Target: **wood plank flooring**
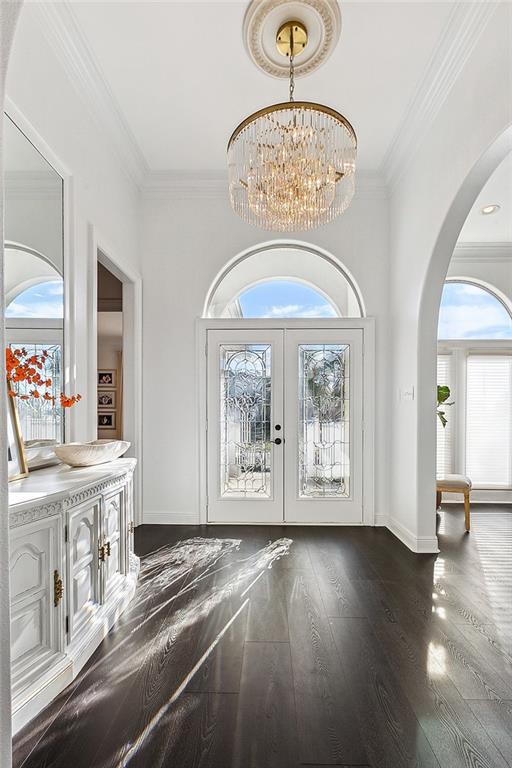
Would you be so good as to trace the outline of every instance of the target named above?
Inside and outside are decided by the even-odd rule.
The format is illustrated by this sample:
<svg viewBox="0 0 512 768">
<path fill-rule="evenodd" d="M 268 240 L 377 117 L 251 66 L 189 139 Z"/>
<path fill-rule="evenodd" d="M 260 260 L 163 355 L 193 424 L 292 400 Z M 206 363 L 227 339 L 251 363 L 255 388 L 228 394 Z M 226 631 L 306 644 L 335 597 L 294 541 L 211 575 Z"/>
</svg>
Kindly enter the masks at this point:
<svg viewBox="0 0 512 768">
<path fill-rule="evenodd" d="M 13 746 L 14 768 L 319 768 L 332 765 L 374 768 L 512 768 L 512 509 L 473 506 L 471 535 L 464 534 L 462 508 L 451 506 L 443 511 L 439 530 L 441 551 L 439 555 L 413 555 L 384 528 L 318 528 L 141 526 L 136 532 L 136 548 L 142 559 L 142 572 L 135 600 L 71 686 L 16 736 Z"/>
</svg>

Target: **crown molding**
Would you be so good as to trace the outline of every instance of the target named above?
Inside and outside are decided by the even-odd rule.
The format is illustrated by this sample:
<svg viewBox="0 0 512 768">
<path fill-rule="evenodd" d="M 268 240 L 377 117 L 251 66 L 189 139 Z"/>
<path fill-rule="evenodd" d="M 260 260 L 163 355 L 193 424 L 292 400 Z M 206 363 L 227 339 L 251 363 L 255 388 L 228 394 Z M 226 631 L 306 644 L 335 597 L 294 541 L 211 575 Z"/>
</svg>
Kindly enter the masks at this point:
<svg viewBox="0 0 512 768">
<path fill-rule="evenodd" d="M 141 188 L 142 194 L 146 197 L 156 198 L 202 199 L 227 198 L 228 186 L 228 179 L 227 172 L 207 172 L 165 171 L 151 171 L 147 173 Z"/>
<path fill-rule="evenodd" d="M 450 91 L 475 47 L 485 27 L 496 10 L 498 3 L 487 0 L 480 2 L 457 2 L 451 12 L 448 21 L 439 41 L 431 56 L 425 72 L 402 121 L 392 141 L 381 166 L 381 172 L 390 187 L 395 185 L 408 165 L 437 116 Z"/>
<path fill-rule="evenodd" d="M 96 122 L 107 135 L 121 163 L 122 167 L 137 186 L 141 185 L 148 169 L 144 156 L 82 32 L 69 2 L 58 3 L 31 3 L 30 8 L 36 14 L 42 30 L 70 80 Z"/>
<path fill-rule="evenodd" d="M 509 262 L 512 258 L 512 242 L 458 242 L 453 253 L 452 260 L 456 262 L 469 261 L 478 261 Z"/>
<path fill-rule="evenodd" d="M 228 178 L 227 171 L 221 172 L 151 171 L 147 173 L 141 188 L 145 198 L 211 199 L 228 198 Z M 387 187 L 381 174 L 366 172 L 358 172 L 356 176 L 356 186 L 355 199 L 365 198 L 382 199 L 387 197 Z"/>
</svg>

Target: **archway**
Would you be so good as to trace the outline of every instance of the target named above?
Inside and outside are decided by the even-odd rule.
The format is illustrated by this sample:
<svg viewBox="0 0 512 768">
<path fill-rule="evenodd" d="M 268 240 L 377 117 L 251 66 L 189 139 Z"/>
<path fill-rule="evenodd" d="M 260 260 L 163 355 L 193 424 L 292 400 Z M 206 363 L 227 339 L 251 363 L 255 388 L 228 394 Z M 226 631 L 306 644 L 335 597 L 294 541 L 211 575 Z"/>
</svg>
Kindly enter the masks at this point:
<svg viewBox="0 0 512 768">
<path fill-rule="evenodd" d="M 418 516 L 431 522 L 432 534 L 435 530 L 436 427 L 436 412 L 435 408 L 437 333 L 441 297 L 449 265 L 456 243 L 465 221 L 479 193 L 492 174 L 512 149 L 512 126 L 509 126 L 480 157 L 460 186 L 446 214 L 434 247 L 427 271 L 421 295 L 418 329 L 417 363 L 418 377 L 418 429 L 417 452 L 418 482 Z"/>
<path fill-rule="evenodd" d="M 204 304 L 203 317 L 215 318 L 236 317 L 237 313 L 233 309 L 233 304 L 245 290 L 262 283 L 279 280 L 285 280 L 308 286 L 324 298 L 335 310 L 334 316 L 343 317 L 362 317 L 366 315 L 363 298 L 353 277 L 340 261 L 330 253 L 312 244 L 296 241 L 272 241 L 254 246 L 237 255 L 218 273 L 209 290 Z"/>
</svg>

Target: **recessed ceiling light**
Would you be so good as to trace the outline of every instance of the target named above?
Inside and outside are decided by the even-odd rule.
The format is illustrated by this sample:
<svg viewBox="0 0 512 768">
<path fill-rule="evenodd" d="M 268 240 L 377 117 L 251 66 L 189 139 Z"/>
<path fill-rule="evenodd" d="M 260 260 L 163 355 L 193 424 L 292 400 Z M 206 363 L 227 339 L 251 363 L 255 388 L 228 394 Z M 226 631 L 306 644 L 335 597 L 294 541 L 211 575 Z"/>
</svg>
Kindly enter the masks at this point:
<svg viewBox="0 0 512 768">
<path fill-rule="evenodd" d="M 500 205 L 496 204 L 485 205 L 481 210 L 482 215 L 489 215 L 495 213 L 500 210 Z"/>
</svg>

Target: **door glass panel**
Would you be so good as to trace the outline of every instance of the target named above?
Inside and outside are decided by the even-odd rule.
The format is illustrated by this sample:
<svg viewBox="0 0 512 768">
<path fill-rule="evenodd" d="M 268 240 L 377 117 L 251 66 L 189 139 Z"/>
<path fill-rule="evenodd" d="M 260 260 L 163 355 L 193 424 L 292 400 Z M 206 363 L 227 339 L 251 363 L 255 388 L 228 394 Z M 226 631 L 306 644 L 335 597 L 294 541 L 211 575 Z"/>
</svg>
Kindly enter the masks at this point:
<svg viewBox="0 0 512 768">
<path fill-rule="evenodd" d="M 222 497 L 241 498 L 271 498 L 272 492 L 271 464 L 272 456 L 270 440 L 271 424 L 271 346 L 267 344 L 222 344 L 220 351 L 220 422 L 220 460 L 221 466 L 220 489 Z"/>
<path fill-rule="evenodd" d="M 350 428 L 349 405 L 349 345 L 337 344 L 299 344 L 299 412 L 298 446 L 299 498 L 348 497 L 350 493 Z"/>
<path fill-rule="evenodd" d="M 48 354 L 42 369 L 39 372 L 43 379 L 51 379 L 51 385 L 46 390 L 54 401 L 41 397 L 37 398 L 29 397 L 29 393 L 34 387 L 24 382 L 20 382 L 15 386 L 19 396 L 16 400 L 16 404 L 20 421 L 22 435 L 25 442 L 32 440 L 52 439 L 58 442 L 63 442 L 64 421 L 62 408 L 59 402 L 59 396 L 63 389 L 62 352 L 62 346 L 58 344 L 20 344 L 10 344 L 12 350 L 24 349 L 29 356 L 36 355 L 40 356 L 45 350 Z"/>
</svg>

